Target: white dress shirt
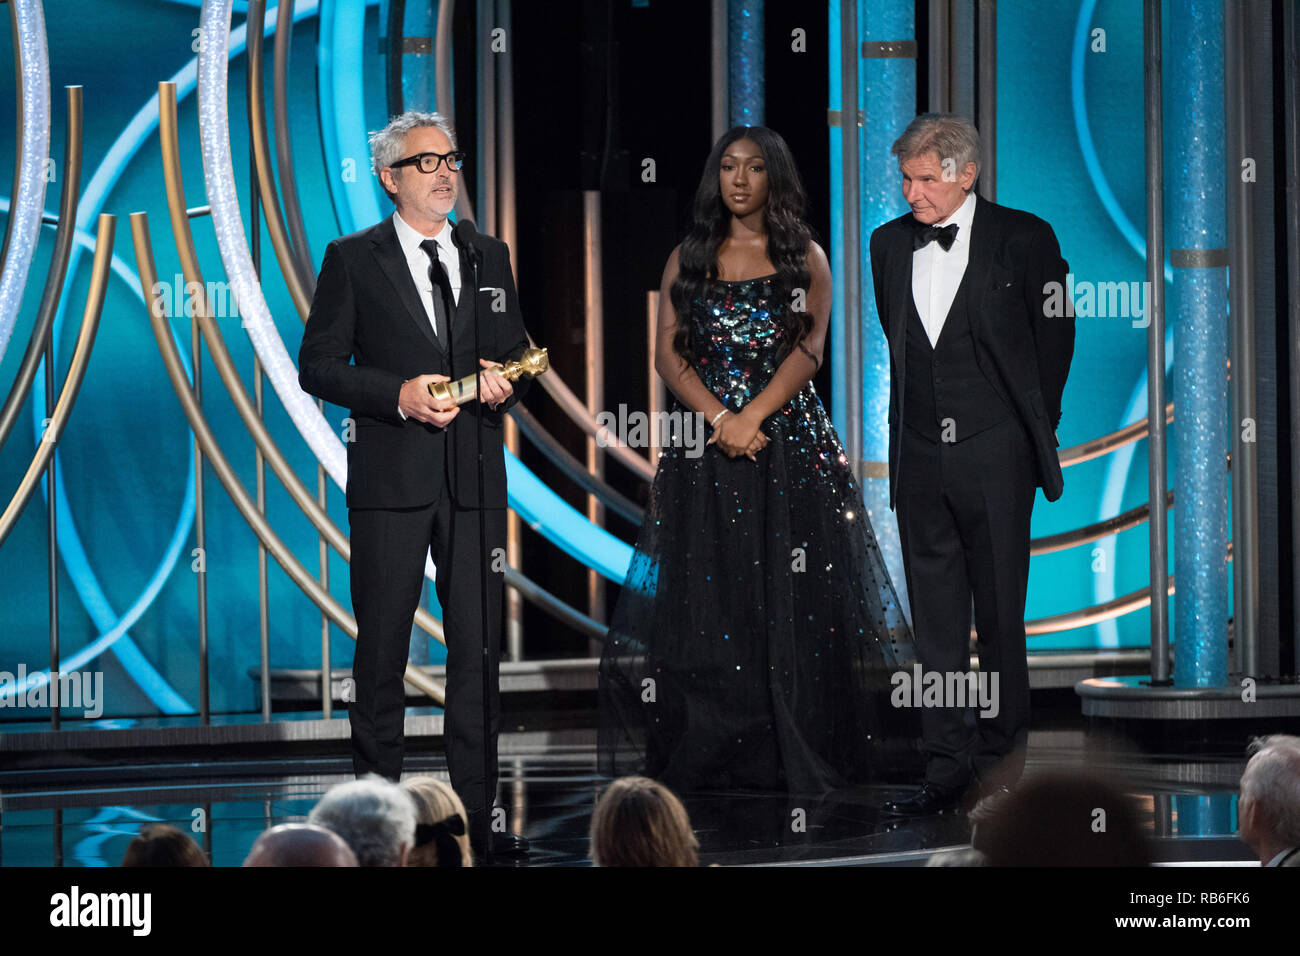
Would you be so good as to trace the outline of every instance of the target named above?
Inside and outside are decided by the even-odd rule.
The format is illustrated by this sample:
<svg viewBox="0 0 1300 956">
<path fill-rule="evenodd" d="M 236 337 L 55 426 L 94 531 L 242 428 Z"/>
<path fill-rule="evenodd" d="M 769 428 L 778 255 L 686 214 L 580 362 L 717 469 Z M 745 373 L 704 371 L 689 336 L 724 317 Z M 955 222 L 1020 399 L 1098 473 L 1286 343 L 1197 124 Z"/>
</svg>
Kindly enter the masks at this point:
<svg viewBox="0 0 1300 956">
<path fill-rule="evenodd" d="M 434 302 L 435 288 L 429 273 L 431 261 L 420 244 L 430 237 L 436 241 L 439 259 L 446 269 L 454 300 L 458 303 L 461 286 L 461 275 L 459 255 L 452 241 L 452 230 L 446 220 L 436 236 L 425 236 L 406 223 L 398 213 L 394 212 L 393 221 L 400 246 L 430 323 L 436 334 L 442 332 L 444 342 L 447 330 L 438 330 Z M 399 405 L 399 415 L 405 420 L 406 416 Z"/>
<path fill-rule="evenodd" d="M 932 346 L 936 345 L 969 261 L 971 229 L 977 196 L 972 190 L 961 205 L 945 220 L 936 225 L 943 226 L 956 222 L 958 229 L 951 248 L 945 251 L 938 241 L 933 241 L 913 252 L 912 291 L 919 316 Z"/>
<path fill-rule="evenodd" d="M 431 324 L 436 329 L 433 294 L 435 289 L 429 275 L 430 259 L 419 244 L 430 237 L 437 242 L 439 258 L 447 271 L 454 299 L 458 303 L 461 285 L 459 254 L 452 241 L 452 227 L 445 221 L 442 228 L 435 236 L 425 236 L 406 223 L 398 213 L 394 211 L 393 220 L 400 245 Z"/>
</svg>

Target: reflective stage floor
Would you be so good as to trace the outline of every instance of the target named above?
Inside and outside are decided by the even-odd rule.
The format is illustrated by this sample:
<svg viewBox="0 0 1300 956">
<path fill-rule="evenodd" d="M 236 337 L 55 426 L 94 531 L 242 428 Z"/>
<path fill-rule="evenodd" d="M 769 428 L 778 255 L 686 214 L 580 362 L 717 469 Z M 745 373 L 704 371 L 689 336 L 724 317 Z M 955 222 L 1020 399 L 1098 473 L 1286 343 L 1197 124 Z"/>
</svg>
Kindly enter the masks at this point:
<svg viewBox="0 0 1300 956">
<path fill-rule="evenodd" d="M 275 759 L 95 763 L 47 770 L 0 769 L 0 866 L 110 867 L 118 865 L 127 843 L 144 822 L 166 821 L 191 833 L 218 867 L 239 866 L 260 831 L 274 824 L 302 820 L 327 787 L 352 777 L 344 742 L 332 754 Z M 762 793 L 695 794 L 683 797 L 699 841 L 702 864 L 809 866 L 813 865 L 922 866 L 935 850 L 968 845 L 971 830 L 960 812 L 904 821 L 881 814 L 881 804 L 910 790 L 907 786 L 878 786 L 810 796 Z M 1248 849 L 1236 839 L 1236 786 L 1245 760 L 1244 749 L 1235 745 L 1191 757 L 1107 742 L 1078 728 L 1040 730 L 1031 736 L 1027 772 L 1086 768 L 1108 772 L 1135 797 L 1159 862 L 1255 865 Z M 595 774 L 594 731 L 573 727 L 567 730 L 503 735 L 499 803 L 507 808 L 511 829 L 529 837 L 532 847 L 527 866 L 588 866 L 588 831 L 593 802 L 605 782 Z M 407 757 L 407 774 L 446 772 L 441 752 L 414 752 Z"/>
</svg>

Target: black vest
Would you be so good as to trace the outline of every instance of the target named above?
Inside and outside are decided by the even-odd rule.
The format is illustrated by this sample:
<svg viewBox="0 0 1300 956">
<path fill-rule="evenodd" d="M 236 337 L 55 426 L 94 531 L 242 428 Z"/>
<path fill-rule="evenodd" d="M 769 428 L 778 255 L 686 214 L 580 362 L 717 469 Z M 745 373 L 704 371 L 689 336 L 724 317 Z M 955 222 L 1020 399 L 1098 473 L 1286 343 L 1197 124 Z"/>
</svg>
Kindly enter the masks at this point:
<svg viewBox="0 0 1300 956">
<path fill-rule="evenodd" d="M 905 351 L 905 392 L 903 398 L 903 423 L 931 441 L 962 441 L 1011 417 L 1012 413 L 1000 393 L 987 379 L 978 365 L 966 304 L 966 276 L 963 276 L 936 345 L 932 347 L 909 287 Z"/>
</svg>

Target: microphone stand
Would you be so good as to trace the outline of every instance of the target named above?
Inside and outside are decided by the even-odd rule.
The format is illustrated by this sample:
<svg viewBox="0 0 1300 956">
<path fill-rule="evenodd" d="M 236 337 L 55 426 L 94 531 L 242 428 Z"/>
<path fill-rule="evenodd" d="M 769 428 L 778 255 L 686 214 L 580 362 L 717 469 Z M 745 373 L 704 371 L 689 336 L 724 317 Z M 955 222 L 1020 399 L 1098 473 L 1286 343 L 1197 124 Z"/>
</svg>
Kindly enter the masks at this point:
<svg viewBox="0 0 1300 956">
<path fill-rule="evenodd" d="M 481 649 L 482 653 L 483 769 L 484 816 L 487 828 L 487 838 L 484 844 L 486 861 L 490 862 L 492 855 L 492 821 L 495 793 L 489 793 L 493 744 L 490 713 L 490 671 L 491 651 L 489 646 L 486 536 L 483 437 L 482 365 L 479 361 L 480 356 L 479 317 L 477 305 L 479 284 L 479 252 L 471 240 L 466 240 L 465 247 L 472 278 L 471 301 L 474 341 L 475 382 L 479 405 L 476 424 L 477 482 L 479 538 Z"/>
</svg>

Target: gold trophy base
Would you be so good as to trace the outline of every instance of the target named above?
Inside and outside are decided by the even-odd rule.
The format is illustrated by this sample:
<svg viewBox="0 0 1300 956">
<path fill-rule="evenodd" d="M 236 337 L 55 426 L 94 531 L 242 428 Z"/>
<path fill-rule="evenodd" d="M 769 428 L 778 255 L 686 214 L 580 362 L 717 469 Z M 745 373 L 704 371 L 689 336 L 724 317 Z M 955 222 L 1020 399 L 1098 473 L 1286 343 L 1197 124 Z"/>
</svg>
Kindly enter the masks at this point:
<svg viewBox="0 0 1300 956">
<path fill-rule="evenodd" d="M 504 364 L 483 369 L 484 372 L 494 371 L 513 382 L 522 377 L 535 377 L 549 370 L 549 360 L 546 348 L 528 348 L 518 360 L 513 360 Z M 429 383 L 428 390 L 432 397 L 441 401 L 450 401 L 456 405 L 461 405 L 477 398 L 478 373 L 466 376 L 454 381 Z"/>
</svg>

